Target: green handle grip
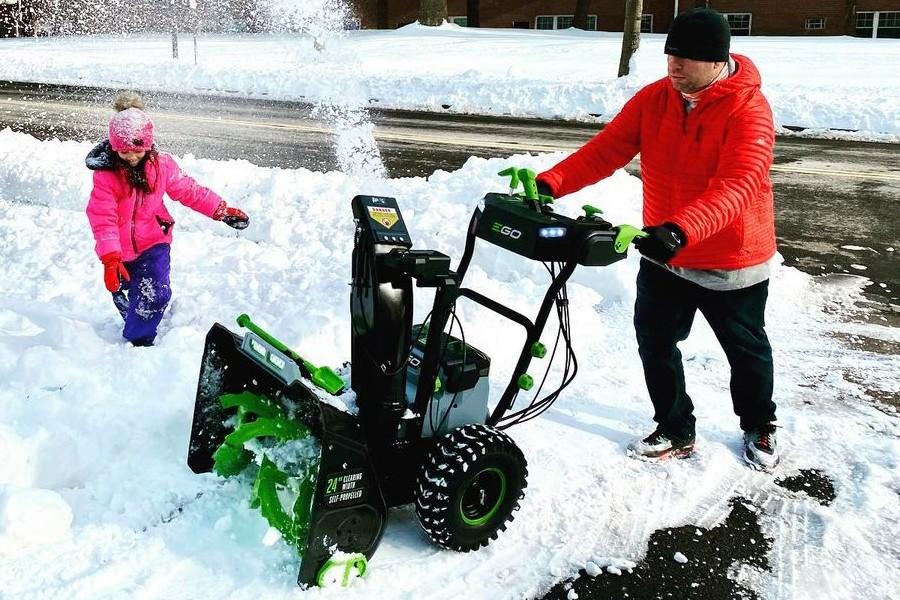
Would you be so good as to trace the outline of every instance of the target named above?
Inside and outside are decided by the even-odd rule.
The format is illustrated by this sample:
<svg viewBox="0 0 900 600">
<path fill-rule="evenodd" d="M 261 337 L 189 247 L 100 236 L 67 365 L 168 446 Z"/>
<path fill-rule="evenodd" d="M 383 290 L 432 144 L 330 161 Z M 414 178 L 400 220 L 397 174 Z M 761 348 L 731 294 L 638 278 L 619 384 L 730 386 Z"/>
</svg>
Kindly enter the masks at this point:
<svg viewBox="0 0 900 600">
<path fill-rule="evenodd" d="M 640 229 L 631 225 L 624 224 L 617 227 L 617 234 L 614 243 L 614 248 L 616 252 L 622 254 L 626 252 L 630 244 L 636 239 L 647 237 L 648 234 Z"/>
<path fill-rule="evenodd" d="M 280 351 L 286 354 L 295 360 L 303 362 L 306 367 L 305 361 L 295 352 L 254 323 L 247 314 L 241 314 L 237 319 L 237 323 L 240 327 L 244 327 L 251 331 Z"/>
</svg>

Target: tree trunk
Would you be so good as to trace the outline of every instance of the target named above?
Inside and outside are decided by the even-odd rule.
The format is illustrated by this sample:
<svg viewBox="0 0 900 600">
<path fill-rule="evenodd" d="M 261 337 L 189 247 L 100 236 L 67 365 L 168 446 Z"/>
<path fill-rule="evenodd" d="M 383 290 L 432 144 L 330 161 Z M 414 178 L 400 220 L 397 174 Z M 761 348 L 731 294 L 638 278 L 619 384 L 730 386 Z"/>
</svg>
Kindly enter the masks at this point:
<svg viewBox="0 0 900 600">
<path fill-rule="evenodd" d="M 480 0 L 467 0 L 467 27 L 480 27 Z"/>
<path fill-rule="evenodd" d="M 388 14 L 388 0 L 376 0 L 375 7 L 376 27 L 379 29 L 389 29 Z"/>
<path fill-rule="evenodd" d="M 440 26 L 447 20 L 447 4 L 446 0 L 421 0 L 420 6 L 419 23 L 428 26 Z"/>
<path fill-rule="evenodd" d="M 576 0 L 575 4 L 573 22 L 573 27 L 579 29 L 587 31 L 588 27 L 588 16 L 590 0 Z"/>
<path fill-rule="evenodd" d="M 618 76 L 621 77 L 629 74 L 629 65 L 631 58 L 638 48 L 640 41 L 640 32 L 642 8 L 642 0 L 626 0 L 625 17 L 622 42 L 622 48 L 618 72 Z"/>
<path fill-rule="evenodd" d="M 845 18 L 844 31 L 845 35 L 852 36 L 856 36 L 856 16 L 857 0 L 847 0 L 845 7 Z"/>
</svg>

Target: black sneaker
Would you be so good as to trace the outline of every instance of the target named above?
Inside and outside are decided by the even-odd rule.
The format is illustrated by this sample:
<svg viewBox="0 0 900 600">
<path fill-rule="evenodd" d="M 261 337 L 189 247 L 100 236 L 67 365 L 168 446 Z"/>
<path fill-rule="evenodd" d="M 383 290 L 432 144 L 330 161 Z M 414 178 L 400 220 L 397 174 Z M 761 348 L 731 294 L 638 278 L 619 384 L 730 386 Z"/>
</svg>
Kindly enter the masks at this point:
<svg viewBox="0 0 900 600">
<path fill-rule="evenodd" d="M 776 441 L 776 425 L 772 423 L 766 423 L 753 430 L 744 433 L 744 460 L 752 467 L 759 470 L 769 471 L 779 464 L 780 458 Z"/>
<path fill-rule="evenodd" d="M 693 437 L 683 440 L 672 439 L 659 429 L 646 437 L 629 442 L 625 453 L 630 457 L 650 461 L 660 461 L 669 458 L 685 458 L 693 454 L 695 441 Z"/>
</svg>

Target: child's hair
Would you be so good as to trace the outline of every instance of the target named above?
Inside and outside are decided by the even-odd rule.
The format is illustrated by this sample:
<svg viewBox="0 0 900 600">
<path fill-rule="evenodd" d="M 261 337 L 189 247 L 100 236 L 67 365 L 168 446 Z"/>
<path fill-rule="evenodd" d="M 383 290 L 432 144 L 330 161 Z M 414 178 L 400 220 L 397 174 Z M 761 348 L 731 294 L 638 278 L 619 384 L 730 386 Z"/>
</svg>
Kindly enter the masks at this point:
<svg viewBox="0 0 900 600">
<path fill-rule="evenodd" d="M 152 193 L 154 188 L 155 181 L 152 181 L 148 174 L 152 168 L 155 172 L 157 156 L 156 150 L 149 150 L 137 165 L 133 167 L 117 155 L 115 157 L 118 167 L 124 175 L 125 179 L 132 188 L 139 189 L 146 193 Z"/>
<path fill-rule="evenodd" d="M 131 91 L 123 91 L 118 94 L 113 103 L 113 107 L 116 112 L 120 112 L 129 108 L 136 108 L 142 110 L 144 109 L 144 103 L 142 97 L 137 92 Z"/>
</svg>

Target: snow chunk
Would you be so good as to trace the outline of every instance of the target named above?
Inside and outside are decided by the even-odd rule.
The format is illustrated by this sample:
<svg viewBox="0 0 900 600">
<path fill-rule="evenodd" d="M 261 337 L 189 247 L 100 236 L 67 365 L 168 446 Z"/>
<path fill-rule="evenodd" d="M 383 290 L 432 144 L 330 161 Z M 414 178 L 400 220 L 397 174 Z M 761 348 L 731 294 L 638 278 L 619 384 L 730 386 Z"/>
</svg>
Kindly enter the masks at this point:
<svg viewBox="0 0 900 600">
<path fill-rule="evenodd" d="M 676 552 L 673 557 L 676 562 L 683 564 L 688 562 L 688 558 L 683 554 L 680 552 Z"/>
<path fill-rule="evenodd" d="M 620 575 L 625 571 L 630 571 L 636 566 L 635 562 L 626 559 L 603 556 L 598 556 L 586 562 L 585 569 L 586 573 L 592 577 L 600 575 L 605 569 L 609 574 Z"/>
<path fill-rule="evenodd" d="M 58 493 L 48 490 L 7 485 L 0 487 L 0 549 L 15 550 L 52 543 L 65 539 L 69 535 L 73 516 L 72 508 Z"/>
</svg>

